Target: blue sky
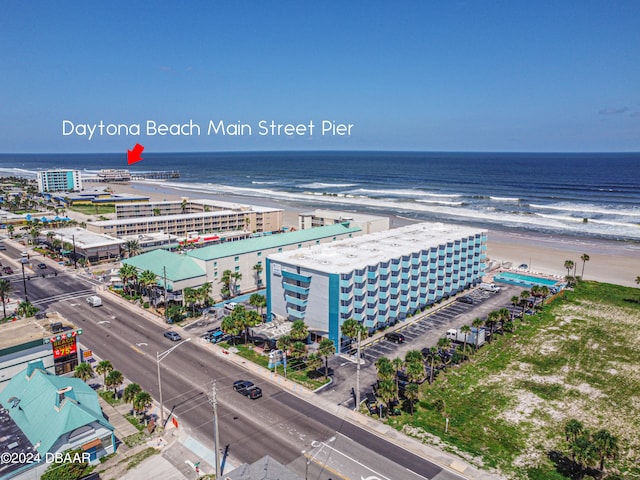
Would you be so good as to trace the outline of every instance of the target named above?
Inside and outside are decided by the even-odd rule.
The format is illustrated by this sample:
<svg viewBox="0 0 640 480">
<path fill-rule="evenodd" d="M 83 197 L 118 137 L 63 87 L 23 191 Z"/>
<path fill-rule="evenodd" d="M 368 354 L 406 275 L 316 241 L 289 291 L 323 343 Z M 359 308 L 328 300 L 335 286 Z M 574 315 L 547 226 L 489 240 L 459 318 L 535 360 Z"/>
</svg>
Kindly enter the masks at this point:
<svg viewBox="0 0 640 480">
<path fill-rule="evenodd" d="M 287 150 L 556 151 L 640 151 L 640 5 L 639 1 L 443 1 L 367 2 L 187 2 L 184 7 L 175 2 L 56 2 L 4 1 L 0 25 L 0 153 L 122 152 L 141 142 L 147 152 L 180 151 Z M 210 120 L 254 125 L 253 135 L 249 136 L 154 136 L 108 136 L 85 137 L 62 134 L 63 119 L 78 124 L 110 123 L 143 124 L 148 120 L 169 124 L 192 121 L 205 127 Z M 263 120 L 290 123 L 330 120 L 354 125 L 350 136 L 257 136 L 257 122 Z"/>
</svg>

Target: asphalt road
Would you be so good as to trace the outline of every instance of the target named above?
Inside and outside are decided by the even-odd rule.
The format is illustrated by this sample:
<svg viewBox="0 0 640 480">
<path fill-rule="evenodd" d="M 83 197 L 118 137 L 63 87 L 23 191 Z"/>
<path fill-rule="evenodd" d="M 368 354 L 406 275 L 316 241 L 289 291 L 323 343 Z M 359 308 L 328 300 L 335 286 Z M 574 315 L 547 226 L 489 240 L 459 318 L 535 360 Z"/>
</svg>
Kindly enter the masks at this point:
<svg viewBox="0 0 640 480">
<path fill-rule="evenodd" d="M 196 336 L 189 342 L 181 345 L 161 362 L 163 401 L 166 409 L 170 409 L 180 424 L 202 443 L 213 449 L 213 416 L 208 394 L 215 379 L 216 383 L 221 448 L 226 450 L 233 464 L 255 461 L 267 454 L 284 464 L 295 466 L 298 471 L 305 468 L 308 458 L 302 455 L 338 436 L 343 439 L 342 453 L 338 448 L 339 442 L 335 442 L 330 449 L 336 457 L 345 458 L 332 467 L 348 469 L 350 478 L 368 478 L 373 470 L 383 478 L 408 478 L 405 473 L 398 475 L 399 466 L 416 474 L 410 478 L 442 478 L 442 468 L 404 450 L 378 436 L 328 413 L 278 388 L 272 384 L 253 377 L 240 367 L 220 359 Z M 98 282 L 60 271 L 56 277 L 52 275 L 56 268 L 50 261 L 49 265 L 46 278 L 33 276 L 27 283 L 29 299 L 42 309 L 57 311 L 83 329 L 82 343 L 103 359 L 107 359 L 130 380 L 138 383 L 155 398 L 159 398 L 156 355 L 177 345 L 163 336 L 165 328 L 133 312 L 130 306 L 120 304 L 103 295 L 103 306 L 93 308 L 84 301 Z M 232 390 L 232 382 L 238 379 L 247 379 L 259 384 L 263 391 L 263 398 L 251 401 Z M 22 294 L 22 274 L 13 276 L 15 294 Z M 310 470 L 319 478 L 329 478 L 314 461 Z M 462 478 L 453 475 L 446 478 Z"/>
</svg>

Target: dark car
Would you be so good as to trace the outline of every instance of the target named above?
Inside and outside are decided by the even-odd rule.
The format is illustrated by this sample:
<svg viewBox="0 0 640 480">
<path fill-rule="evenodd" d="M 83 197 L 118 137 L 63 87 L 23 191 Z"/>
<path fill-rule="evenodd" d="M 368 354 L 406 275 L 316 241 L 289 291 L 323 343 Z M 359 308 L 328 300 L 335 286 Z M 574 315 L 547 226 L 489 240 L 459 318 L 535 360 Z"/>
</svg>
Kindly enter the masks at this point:
<svg viewBox="0 0 640 480">
<path fill-rule="evenodd" d="M 367 392 L 365 395 L 365 404 L 368 410 L 371 415 L 377 415 L 378 413 L 378 407 L 377 400 L 373 392 Z"/>
<path fill-rule="evenodd" d="M 385 339 L 391 341 L 392 341 L 397 344 L 404 343 L 405 339 L 404 335 L 400 333 L 396 332 L 390 332 L 385 334 Z"/>
<path fill-rule="evenodd" d="M 455 298 L 457 299 L 455 300 L 462 303 L 473 304 L 474 304 L 474 302 L 473 298 L 467 295 L 464 296 Z"/>
<path fill-rule="evenodd" d="M 12 269 L 12 268 L 7 266 L 3 268 L 3 272 L 6 274 L 12 274 L 14 273 Z"/>
<path fill-rule="evenodd" d="M 165 337 L 173 341 L 179 341 L 182 339 L 180 335 L 177 332 L 173 331 L 166 331 L 164 334 Z"/>
<path fill-rule="evenodd" d="M 233 383 L 233 389 L 242 395 L 247 397 L 251 399 L 256 399 L 262 397 L 262 392 L 260 388 L 253 384 L 253 382 L 245 380 L 238 380 Z"/>
<path fill-rule="evenodd" d="M 44 263 L 39 263 L 38 266 L 39 269 L 46 269 L 47 267 L 48 266 Z"/>
</svg>

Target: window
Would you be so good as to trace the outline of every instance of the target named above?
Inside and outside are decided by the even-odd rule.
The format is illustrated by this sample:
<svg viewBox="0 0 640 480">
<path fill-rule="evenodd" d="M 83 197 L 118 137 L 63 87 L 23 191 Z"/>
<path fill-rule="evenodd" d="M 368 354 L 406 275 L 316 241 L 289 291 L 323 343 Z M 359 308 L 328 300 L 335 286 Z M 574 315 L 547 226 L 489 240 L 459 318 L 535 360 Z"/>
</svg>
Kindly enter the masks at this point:
<svg viewBox="0 0 640 480">
<path fill-rule="evenodd" d="M 235 270 L 237 273 L 240 269 L 240 267 L 239 266 L 235 266 Z"/>
<path fill-rule="evenodd" d="M 279 249 L 278 247 L 278 252 L 281 253 L 282 251 L 282 247 L 280 247 Z"/>
<path fill-rule="evenodd" d="M 214 261 L 213 266 L 216 267 L 217 267 L 217 261 Z"/>
<path fill-rule="evenodd" d="M 239 260 L 239 256 L 236 256 L 234 259 L 235 262 L 238 262 Z"/>
<path fill-rule="evenodd" d="M 259 257 L 261 257 L 262 253 L 263 252 L 258 252 L 257 255 Z"/>
<path fill-rule="evenodd" d="M 298 244 L 298 248 L 302 248 L 302 244 L 300 244 L 302 243 Z"/>
</svg>

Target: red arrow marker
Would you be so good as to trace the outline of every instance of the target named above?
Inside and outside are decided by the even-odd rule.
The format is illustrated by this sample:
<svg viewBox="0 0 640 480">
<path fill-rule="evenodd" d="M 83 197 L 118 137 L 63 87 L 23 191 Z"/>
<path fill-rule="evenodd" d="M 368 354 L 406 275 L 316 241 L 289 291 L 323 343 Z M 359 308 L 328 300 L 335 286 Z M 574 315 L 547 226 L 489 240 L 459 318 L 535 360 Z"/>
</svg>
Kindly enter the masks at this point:
<svg viewBox="0 0 640 480">
<path fill-rule="evenodd" d="M 141 154 L 144 149 L 143 145 L 137 144 L 136 144 L 133 149 L 134 150 L 128 150 L 128 164 L 130 165 L 134 163 L 138 162 L 142 160 Z"/>
</svg>

